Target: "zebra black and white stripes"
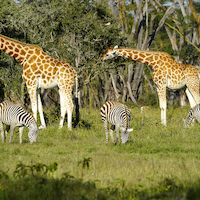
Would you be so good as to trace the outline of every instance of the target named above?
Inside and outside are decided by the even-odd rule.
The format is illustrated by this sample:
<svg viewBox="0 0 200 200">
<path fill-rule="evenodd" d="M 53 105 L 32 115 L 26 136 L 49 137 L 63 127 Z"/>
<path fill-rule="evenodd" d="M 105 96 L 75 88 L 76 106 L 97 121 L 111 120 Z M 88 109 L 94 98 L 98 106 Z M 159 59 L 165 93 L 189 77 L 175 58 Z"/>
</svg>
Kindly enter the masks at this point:
<svg viewBox="0 0 200 200">
<path fill-rule="evenodd" d="M 200 104 L 197 104 L 194 108 L 190 109 L 190 110 L 187 115 L 185 119 L 183 119 L 184 123 L 185 128 L 186 127 L 189 127 L 193 120 L 196 119 L 200 125 Z"/>
<path fill-rule="evenodd" d="M 37 137 L 39 133 L 38 127 L 34 118 L 31 114 L 25 111 L 22 107 L 7 100 L 6 100 L 0 104 L 0 128 L 2 140 L 4 143 L 4 136 L 3 123 L 10 126 L 10 141 L 8 142 L 11 142 L 13 136 L 14 128 L 17 126 L 19 126 L 19 132 L 20 144 L 22 144 L 22 138 L 24 126 L 27 126 L 29 130 L 28 136 L 31 144 L 34 142 L 36 142 Z M 6 140 L 7 134 L 7 133 L 6 131 L 5 138 Z"/>
<path fill-rule="evenodd" d="M 106 144 L 108 144 L 108 123 L 112 124 L 111 128 L 109 132 L 110 132 L 111 139 L 114 144 L 116 144 L 119 137 L 119 130 L 121 127 L 122 131 L 121 136 L 121 141 L 122 143 L 126 143 L 128 141 L 129 133 L 129 132 L 133 131 L 133 129 L 129 129 L 129 125 L 131 117 L 130 111 L 126 105 L 116 102 L 111 101 L 107 101 L 101 108 L 101 117 L 104 124 L 106 139 Z M 116 140 L 115 140 L 113 135 L 114 127 L 116 130 Z"/>
</svg>

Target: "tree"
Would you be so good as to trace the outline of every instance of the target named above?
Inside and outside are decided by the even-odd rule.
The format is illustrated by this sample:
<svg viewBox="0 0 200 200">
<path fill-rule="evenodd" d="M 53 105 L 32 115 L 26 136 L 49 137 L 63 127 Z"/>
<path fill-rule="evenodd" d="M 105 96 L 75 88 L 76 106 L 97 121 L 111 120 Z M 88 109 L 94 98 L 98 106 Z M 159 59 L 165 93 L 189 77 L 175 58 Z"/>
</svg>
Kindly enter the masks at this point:
<svg viewBox="0 0 200 200">
<path fill-rule="evenodd" d="M 134 102 L 140 100 L 147 104 L 146 99 L 153 95 L 156 100 L 155 91 L 155 86 L 151 78 L 151 69 L 127 59 L 119 58 L 115 61 L 111 60 L 105 63 L 100 62 L 100 58 L 107 47 L 116 45 L 147 50 L 166 51 L 175 58 L 183 61 L 187 63 L 197 63 L 197 56 L 195 48 L 184 40 L 184 38 L 198 46 L 197 39 L 197 27 L 192 26 L 194 17 L 190 15 L 191 11 L 184 3 L 189 1 L 170 2 L 173 4 L 167 4 L 163 1 L 151 0 L 150 1 L 144 0 L 127 1 L 121 0 L 117 1 L 93 0 L 88 0 L 84 1 L 78 0 L 69 1 L 57 0 L 48 1 L 44 0 L 21 0 L 19 1 L 9 0 L 0 1 L 1 5 L 0 12 L 1 33 L 5 35 L 23 42 L 37 45 L 43 48 L 44 51 L 55 58 L 66 61 L 75 68 L 79 75 L 80 104 L 83 105 L 99 106 L 107 100 L 127 101 Z M 13 93 L 17 100 L 23 95 L 23 82 L 21 76 L 22 67 L 10 57 L 2 52 L 0 54 L 1 81 L 5 86 L 4 88 L 8 97 Z M 43 96 L 48 107 L 52 104 L 59 104 L 59 97 L 56 89 L 52 91 L 44 91 Z M 198 17 L 199 9 L 195 7 L 195 11 Z M 184 36 L 181 38 L 176 30 L 177 30 Z"/>
<path fill-rule="evenodd" d="M 36 1 L 38 0 L 31 1 L 25 0 L 18 3 L 14 2 L 15 7 L 10 10 L 9 14 L 9 18 L 7 18 L 8 23 L 1 22 L 5 28 L 1 33 L 15 39 L 28 43 L 37 45 L 43 48 L 45 52 L 52 56 L 61 60 L 65 60 L 71 64 L 76 69 L 79 74 L 80 90 L 84 90 L 84 85 L 86 85 L 88 91 L 91 87 L 94 93 L 97 84 L 94 80 L 102 79 L 99 74 L 105 70 L 109 70 L 108 66 L 102 66 L 102 63 L 98 60 L 101 53 L 112 40 L 119 41 L 123 38 L 117 28 L 117 20 L 113 17 L 105 3 L 93 1 L 63 1 L 59 0 L 49 1 Z M 11 57 L 6 57 L 15 64 L 14 68 L 16 69 L 16 65 L 20 66 Z M 7 55 L 1 52 L 3 60 Z M 4 71 L 2 77 L 4 82 L 5 73 Z M 19 72 L 21 77 L 21 67 Z M 21 96 L 20 95 L 20 91 L 16 92 Z M 17 75 L 13 73 L 13 77 Z M 18 85 L 22 83 L 22 79 L 21 81 Z M 108 35 L 110 36 L 108 41 Z"/>
<path fill-rule="evenodd" d="M 198 32 L 199 44 L 200 42 L 200 17 L 199 12 L 198 14 L 195 8 L 198 8 L 200 5 L 200 4 L 197 0 L 197 2 L 195 2 L 192 0 L 187 0 L 189 1 L 189 5 L 194 19 L 197 27 Z"/>
</svg>

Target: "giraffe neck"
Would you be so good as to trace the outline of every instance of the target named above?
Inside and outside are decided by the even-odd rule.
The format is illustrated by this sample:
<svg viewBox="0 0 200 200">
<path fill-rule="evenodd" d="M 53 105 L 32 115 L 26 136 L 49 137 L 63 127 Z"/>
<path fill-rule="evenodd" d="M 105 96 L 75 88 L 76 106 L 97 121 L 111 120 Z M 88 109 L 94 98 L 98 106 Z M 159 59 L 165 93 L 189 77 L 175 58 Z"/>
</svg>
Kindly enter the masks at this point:
<svg viewBox="0 0 200 200">
<path fill-rule="evenodd" d="M 164 64 L 165 61 L 169 61 L 170 60 L 171 62 L 175 62 L 171 57 L 170 55 L 164 52 L 149 51 L 133 49 L 125 48 L 119 48 L 117 49 L 116 50 L 116 54 L 119 56 L 126 57 L 124 58 L 129 58 L 136 61 L 150 65 L 153 69 L 156 66 Z"/>
<path fill-rule="evenodd" d="M 20 42 L 10 38 L 2 35 L 0 33 L 0 49 L 4 51 L 4 52 L 8 54 L 17 60 L 21 63 L 23 63 L 31 54 L 38 53 L 35 51 L 42 51 L 43 53 L 43 50 L 39 47 L 35 45 L 32 45 Z"/>
</svg>

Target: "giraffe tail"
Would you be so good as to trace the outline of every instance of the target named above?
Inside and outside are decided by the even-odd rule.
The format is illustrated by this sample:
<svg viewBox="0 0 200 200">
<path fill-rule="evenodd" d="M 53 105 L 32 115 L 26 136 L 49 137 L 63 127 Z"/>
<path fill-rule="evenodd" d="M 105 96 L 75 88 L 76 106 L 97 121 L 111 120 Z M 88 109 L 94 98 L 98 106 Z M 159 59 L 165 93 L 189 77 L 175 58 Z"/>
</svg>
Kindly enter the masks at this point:
<svg viewBox="0 0 200 200">
<path fill-rule="evenodd" d="M 76 115 L 75 126 L 77 126 L 79 122 L 80 115 L 79 108 L 78 93 L 78 76 L 76 72 L 75 78 L 76 80 L 75 85 L 76 83 L 75 96 L 75 109 Z"/>
</svg>

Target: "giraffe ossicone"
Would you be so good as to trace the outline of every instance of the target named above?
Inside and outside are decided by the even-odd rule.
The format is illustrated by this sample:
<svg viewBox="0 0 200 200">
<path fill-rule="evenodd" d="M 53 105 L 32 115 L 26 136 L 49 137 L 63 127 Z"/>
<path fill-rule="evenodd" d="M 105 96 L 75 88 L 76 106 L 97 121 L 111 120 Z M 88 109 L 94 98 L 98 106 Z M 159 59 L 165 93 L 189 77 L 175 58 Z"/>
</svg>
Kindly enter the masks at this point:
<svg viewBox="0 0 200 200">
<path fill-rule="evenodd" d="M 75 95 L 77 99 L 78 97 L 77 93 L 78 87 L 78 79 L 77 72 L 66 62 L 55 59 L 46 54 L 41 48 L 35 45 L 27 44 L 13 39 L 2 35 L 0 35 L 0 49 L 14 58 L 20 62 L 23 67 L 23 71 L 22 76 L 25 82 L 30 96 L 31 104 L 32 109 L 35 120 L 37 121 L 37 110 L 40 116 L 41 124 L 40 128 L 46 128 L 46 126 L 43 114 L 43 110 L 40 95 L 37 91 L 38 88 L 45 88 L 43 89 L 52 88 L 58 86 L 59 90 L 61 111 L 61 116 L 59 126 L 61 128 L 63 127 L 64 119 L 67 111 L 68 129 L 71 130 L 72 128 L 72 114 L 73 108 L 72 93 L 74 81 L 76 78 L 76 90 Z"/>
<path fill-rule="evenodd" d="M 191 107 L 193 107 L 200 103 L 199 84 L 200 79 L 198 70 L 193 66 L 189 64 L 182 64 L 178 63 L 174 60 L 171 57 L 168 53 L 164 52 L 152 51 L 142 50 L 127 48 L 119 48 L 116 46 L 113 48 L 109 47 L 105 52 L 101 58 L 102 61 L 116 57 L 114 56 L 119 56 L 132 59 L 139 62 L 144 63 L 152 67 L 153 71 L 152 77 L 154 82 L 157 86 L 157 91 L 159 98 L 159 103 L 161 111 L 161 123 L 165 125 L 167 124 L 166 115 L 167 104 L 166 97 L 166 88 L 175 90 L 183 88 L 185 85 L 187 86 L 186 93 L 188 97 Z"/>
</svg>

